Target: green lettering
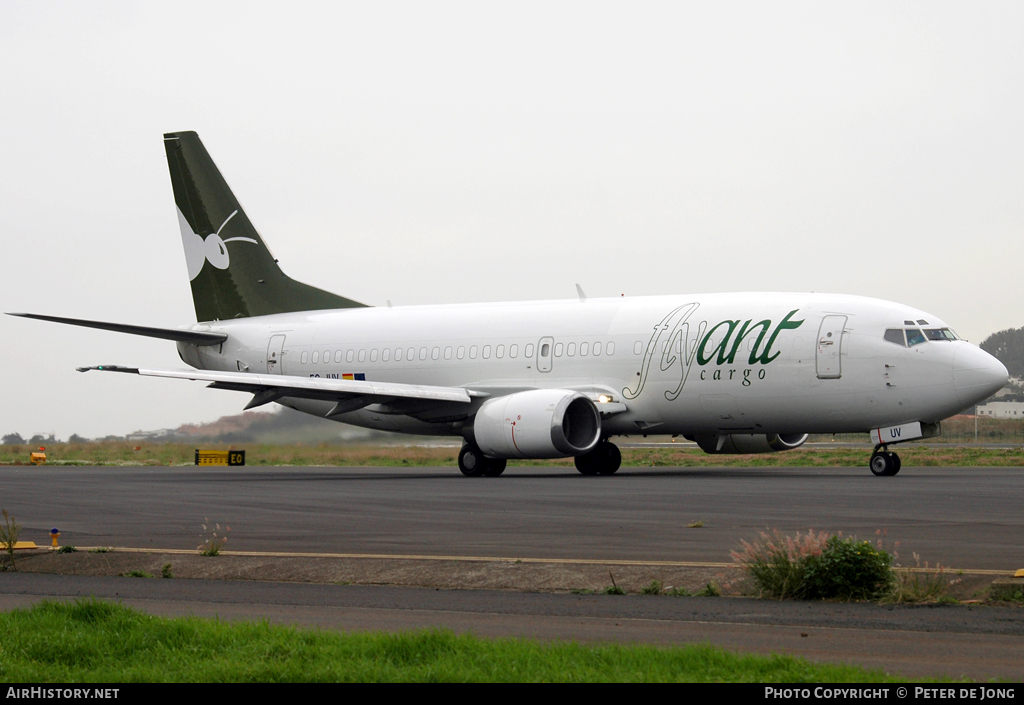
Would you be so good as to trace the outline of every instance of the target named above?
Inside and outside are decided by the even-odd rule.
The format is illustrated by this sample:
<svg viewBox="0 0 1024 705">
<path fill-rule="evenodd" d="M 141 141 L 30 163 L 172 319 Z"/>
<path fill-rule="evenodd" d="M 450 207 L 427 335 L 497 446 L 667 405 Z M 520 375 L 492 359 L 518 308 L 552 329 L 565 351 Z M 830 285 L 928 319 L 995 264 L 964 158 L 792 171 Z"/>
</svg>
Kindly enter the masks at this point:
<svg viewBox="0 0 1024 705">
<path fill-rule="evenodd" d="M 751 357 L 751 365 L 755 362 L 759 362 L 766 365 L 779 356 L 781 353 L 777 352 L 772 356 L 771 349 L 779 334 L 783 330 L 799 328 L 805 320 L 793 321 L 789 320 L 800 309 L 794 309 L 787 314 L 774 330 L 768 341 L 764 351 L 759 358 L 754 358 L 753 353 Z"/>
<path fill-rule="evenodd" d="M 705 365 L 714 359 L 716 350 L 718 353 L 717 360 L 717 364 L 725 364 L 726 360 L 726 352 L 731 335 L 739 322 L 727 320 L 715 325 L 702 340 L 697 352 L 697 360 L 700 365 Z M 722 326 L 729 326 L 721 342 L 711 351 L 710 355 L 705 356 L 707 344 L 712 338 L 715 331 Z"/>
</svg>

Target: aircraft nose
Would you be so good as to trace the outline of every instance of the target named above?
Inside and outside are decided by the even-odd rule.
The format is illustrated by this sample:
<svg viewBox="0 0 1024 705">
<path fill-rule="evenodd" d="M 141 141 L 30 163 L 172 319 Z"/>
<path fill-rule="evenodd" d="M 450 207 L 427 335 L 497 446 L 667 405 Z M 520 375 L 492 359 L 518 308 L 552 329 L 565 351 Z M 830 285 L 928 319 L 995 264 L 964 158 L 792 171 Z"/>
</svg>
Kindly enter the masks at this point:
<svg viewBox="0 0 1024 705">
<path fill-rule="evenodd" d="M 958 398 L 964 407 L 970 406 L 990 396 L 1003 387 L 1008 380 L 1008 372 L 1004 365 L 991 355 L 971 344 L 965 343 L 954 353 L 953 364 L 953 384 Z"/>
</svg>

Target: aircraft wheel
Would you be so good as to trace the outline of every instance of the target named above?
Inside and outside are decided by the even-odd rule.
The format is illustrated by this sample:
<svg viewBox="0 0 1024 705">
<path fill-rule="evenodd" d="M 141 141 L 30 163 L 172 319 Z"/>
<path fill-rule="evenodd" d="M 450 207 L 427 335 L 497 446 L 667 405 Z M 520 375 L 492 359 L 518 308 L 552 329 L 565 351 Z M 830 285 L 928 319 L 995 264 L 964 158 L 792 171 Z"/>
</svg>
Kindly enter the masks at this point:
<svg viewBox="0 0 1024 705">
<path fill-rule="evenodd" d="M 467 443 L 462 448 L 459 454 L 458 461 L 459 469 L 465 476 L 472 477 L 482 476 L 487 468 L 487 460 L 479 449 L 474 445 Z"/>
<path fill-rule="evenodd" d="M 890 474 L 894 476 L 900 471 L 901 465 L 901 461 L 899 456 L 895 453 L 891 453 L 893 462 L 893 468 Z"/>
<path fill-rule="evenodd" d="M 615 444 L 606 441 L 600 444 L 597 449 L 599 454 L 598 472 L 603 475 L 611 475 L 615 473 L 621 465 L 621 452 Z"/>
<path fill-rule="evenodd" d="M 594 475 L 598 473 L 597 464 L 596 451 L 591 451 L 589 453 L 575 457 L 575 465 L 578 471 L 584 475 Z"/>
<path fill-rule="evenodd" d="M 893 460 L 894 456 L 898 459 L 895 453 L 883 452 L 877 452 L 872 455 L 869 465 L 871 472 L 877 476 L 890 476 L 899 471 L 896 468 L 896 460 Z"/>
<path fill-rule="evenodd" d="M 497 459 L 485 458 L 485 468 L 482 475 L 489 477 L 496 477 L 501 475 L 505 470 L 507 463 L 507 459 Z"/>
</svg>

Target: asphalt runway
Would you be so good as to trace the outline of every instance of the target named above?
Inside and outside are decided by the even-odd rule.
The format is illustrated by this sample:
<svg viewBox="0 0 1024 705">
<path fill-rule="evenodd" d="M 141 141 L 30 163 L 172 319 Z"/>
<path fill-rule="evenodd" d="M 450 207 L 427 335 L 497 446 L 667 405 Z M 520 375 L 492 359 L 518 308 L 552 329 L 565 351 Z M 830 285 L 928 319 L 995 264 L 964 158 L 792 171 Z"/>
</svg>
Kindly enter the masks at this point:
<svg viewBox="0 0 1024 705">
<path fill-rule="evenodd" d="M 0 467 L 0 504 L 23 524 L 22 539 L 48 545 L 50 528 L 60 528 L 62 545 L 192 549 L 198 544 L 203 524 L 229 525 L 232 550 L 656 561 L 730 562 L 730 551 L 763 530 L 839 532 L 872 541 L 881 536 L 887 548 L 896 549 L 903 565 L 914 565 L 914 558 L 956 569 L 1013 571 L 1024 566 L 1024 468 L 904 468 L 896 478 L 874 477 L 866 468 L 624 469 L 612 477 L 583 477 L 570 468 L 510 468 L 499 478 L 465 478 L 454 468 L 356 468 L 30 467 Z M 703 528 L 686 528 L 699 520 Z"/>
</svg>

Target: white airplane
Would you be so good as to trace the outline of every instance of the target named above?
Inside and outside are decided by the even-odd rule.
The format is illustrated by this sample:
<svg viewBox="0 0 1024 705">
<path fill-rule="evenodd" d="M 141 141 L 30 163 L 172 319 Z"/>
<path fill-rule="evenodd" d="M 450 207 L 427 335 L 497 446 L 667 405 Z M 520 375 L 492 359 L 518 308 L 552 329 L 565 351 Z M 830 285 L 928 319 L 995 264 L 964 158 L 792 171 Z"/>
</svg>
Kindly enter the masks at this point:
<svg viewBox="0 0 1024 705">
<path fill-rule="evenodd" d="M 573 457 L 582 474 L 614 474 L 622 459 L 610 437 L 670 433 L 696 442 L 706 453 L 757 453 L 796 449 L 813 433 L 869 433 L 876 445 L 868 466 L 876 476 L 896 475 L 901 461 L 889 445 L 939 434 L 940 421 L 990 396 L 1008 381 L 1007 370 L 998 360 L 965 341 L 933 314 L 887 301 L 854 296 L 801 293 L 744 293 L 588 299 L 578 287 L 578 300 L 373 308 L 290 279 L 281 271 L 194 131 L 165 134 L 164 140 L 198 323 L 178 330 L 27 314 L 13 315 L 174 340 L 181 358 L 195 370 L 170 370 L 106 365 L 80 368 L 210 382 L 210 387 L 253 393 L 246 409 L 273 402 L 310 414 L 373 429 L 463 437 L 458 467 L 467 476 L 500 476 L 508 459 Z"/>
</svg>

